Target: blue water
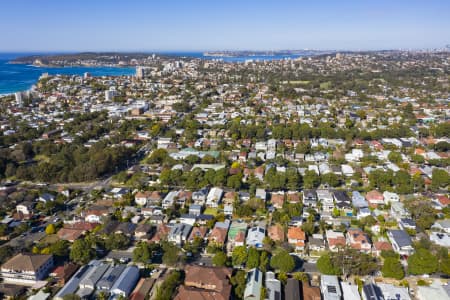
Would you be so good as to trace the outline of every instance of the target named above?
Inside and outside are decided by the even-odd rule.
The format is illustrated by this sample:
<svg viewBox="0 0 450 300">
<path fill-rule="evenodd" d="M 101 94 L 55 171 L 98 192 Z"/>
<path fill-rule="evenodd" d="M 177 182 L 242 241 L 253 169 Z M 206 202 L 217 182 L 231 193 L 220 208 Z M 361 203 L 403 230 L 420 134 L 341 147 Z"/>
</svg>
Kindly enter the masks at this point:
<svg viewBox="0 0 450 300">
<path fill-rule="evenodd" d="M 8 62 L 13 59 L 20 56 L 25 56 L 40 53 L 0 53 L 0 95 L 14 93 L 14 92 L 28 90 L 32 85 L 36 83 L 38 79 L 43 73 L 69 75 L 82 75 L 86 72 L 90 72 L 92 76 L 112 76 L 131 75 L 135 74 L 135 68 L 129 67 L 50 67 L 37 67 L 29 65 L 19 64 L 9 64 Z M 255 60 L 274 60 L 299 57 L 299 55 L 254 56 L 221 57 L 205 56 L 200 52 L 169 52 L 163 54 L 178 56 L 182 56 L 209 59 L 219 59 L 228 62 L 242 62 L 250 59 Z"/>
<path fill-rule="evenodd" d="M 53 68 L 41 67 L 19 64 L 9 64 L 8 61 L 18 56 L 11 54 L 0 54 L 0 94 L 7 94 L 27 90 L 34 84 L 36 83 L 38 79 L 43 73 L 71 75 L 82 75 L 86 72 L 88 72 L 95 76 L 116 75 L 114 76 L 127 75 L 131 75 L 135 74 L 135 68 L 103 67 L 57 67 Z"/>
</svg>

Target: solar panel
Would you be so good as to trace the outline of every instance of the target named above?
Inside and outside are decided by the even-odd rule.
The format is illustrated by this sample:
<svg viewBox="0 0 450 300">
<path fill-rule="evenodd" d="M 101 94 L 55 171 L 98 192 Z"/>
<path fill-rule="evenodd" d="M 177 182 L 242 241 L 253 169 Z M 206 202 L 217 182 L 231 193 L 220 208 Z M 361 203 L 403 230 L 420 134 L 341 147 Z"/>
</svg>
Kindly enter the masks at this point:
<svg viewBox="0 0 450 300">
<path fill-rule="evenodd" d="M 335 293 L 333 294 L 337 293 L 336 287 L 334 286 L 327 286 L 327 289 L 329 293 Z"/>
<path fill-rule="evenodd" d="M 76 274 L 75 278 L 80 279 L 82 277 L 89 267 L 87 266 L 83 266 L 83 268 Z"/>
</svg>

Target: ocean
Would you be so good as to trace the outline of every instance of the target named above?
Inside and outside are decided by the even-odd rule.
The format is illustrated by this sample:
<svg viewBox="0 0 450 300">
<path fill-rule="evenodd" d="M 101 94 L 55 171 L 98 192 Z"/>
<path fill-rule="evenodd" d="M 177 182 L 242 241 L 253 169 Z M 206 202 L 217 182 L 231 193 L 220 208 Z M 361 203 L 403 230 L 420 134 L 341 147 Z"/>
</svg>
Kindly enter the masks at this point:
<svg viewBox="0 0 450 300">
<path fill-rule="evenodd" d="M 0 95 L 9 94 L 30 89 L 32 85 L 36 83 L 38 79 L 43 73 L 71 75 L 82 75 L 86 72 L 90 72 L 92 76 L 109 76 L 135 75 L 135 68 L 131 67 L 39 67 L 21 64 L 8 64 L 9 61 L 17 57 L 43 53 L 0 53 Z M 170 55 L 192 57 L 207 59 L 219 59 L 228 62 L 242 62 L 250 59 L 255 60 L 274 60 L 288 58 L 296 58 L 300 55 L 285 55 L 263 56 L 244 56 L 224 57 L 204 56 L 202 52 L 166 52 L 168 53 L 161 53 Z"/>
<path fill-rule="evenodd" d="M 98 76 L 113 75 L 117 76 L 124 75 L 131 75 L 135 74 L 135 68 L 128 67 L 124 68 L 116 67 L 39 67 L 21 64 L 9 64 L 8 62 L 12 59 L 19 56 L 14 54 L 0 54 L 0 95 L 13 93 L 19 91 L 24 91 L 30 89 L 32 85 L 36 83 L 38 79 L 43 73 L 73 75 L 82 75 L 86 72 L 90 73 L 94 76 Z"/>
</svg>

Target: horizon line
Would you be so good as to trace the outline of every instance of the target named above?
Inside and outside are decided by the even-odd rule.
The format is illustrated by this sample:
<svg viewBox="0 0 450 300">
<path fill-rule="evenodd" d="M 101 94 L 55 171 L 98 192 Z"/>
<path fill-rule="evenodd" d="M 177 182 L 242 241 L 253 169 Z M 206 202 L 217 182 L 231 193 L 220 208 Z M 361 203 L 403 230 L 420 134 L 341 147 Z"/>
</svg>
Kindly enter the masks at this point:
<svg viewBox="0 0 450 300">
<path fill-rule="evenodd" d="M 183 49 L 173 50 L 140 49 L 132 49 L 124 50 L 126 49 L 116 50 L 111 49 L 97 50 L 0 50 L 0 53 L 5 54 L 17 54 L 21 53 L 30 54 L 37 53 L 35 54 L 50 53 L 74 53 L 72 54 L 81 53 L 148 53 L 182 53 L 227 52 L 244 52 L 248 51 L 259 52 L 294 51 L 327 51 L 358 52 L 392 51 L 417 51 L 450 49 L 448 45 L 445 45 L 441 47 L 415 48 L 410 47 L 400 48 L 373 48 L 347 49 L 343 48 L 339 49 L 304 48 L 264 49 L 215 49 L 211 50 L 195 49 L 187 50 Z"/>
</svg>

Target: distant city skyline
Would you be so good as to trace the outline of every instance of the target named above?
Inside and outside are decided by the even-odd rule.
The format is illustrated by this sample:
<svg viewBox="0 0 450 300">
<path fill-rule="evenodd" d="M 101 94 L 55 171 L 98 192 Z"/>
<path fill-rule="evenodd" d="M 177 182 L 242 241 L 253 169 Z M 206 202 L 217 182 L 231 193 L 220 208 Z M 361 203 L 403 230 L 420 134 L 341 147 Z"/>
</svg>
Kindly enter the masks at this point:
<svg viewBox="0 0 450 300">
<path fill-rule="evenodd" d="M 372 1 L 336 0 L 310 1 L 241 1 L 233 0 L 220 2 L 199 0 L 193 1 L 149 1 L 137 0 L 133 1 L 97 0 L 64 1 L 48 0 L 38 1 L 22 0 L 0 2 L 0 52 L 67 52 L 90 51 L 133 51 L 148 52 L 238 50 L 279 50 L 284 49 L 353 50 L 408 49 L 422 49 L 443 48 L 450 43 L 450 1 L 388 0 Z"/>
</svg>

